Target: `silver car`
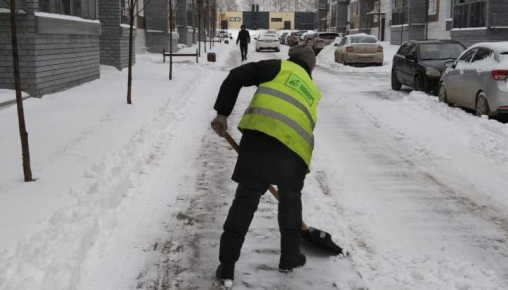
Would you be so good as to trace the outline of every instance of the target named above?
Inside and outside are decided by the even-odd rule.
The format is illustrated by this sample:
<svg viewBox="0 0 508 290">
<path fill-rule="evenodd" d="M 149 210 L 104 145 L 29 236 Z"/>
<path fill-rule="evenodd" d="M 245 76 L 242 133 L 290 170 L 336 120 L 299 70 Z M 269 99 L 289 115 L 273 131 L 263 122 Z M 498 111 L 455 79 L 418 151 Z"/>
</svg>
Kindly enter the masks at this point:
<svg viewBox="0 0 508 290">
<path fill-rule="evenodd" d="M 476 115 L 479 116 L 485 115 L 492 116 L 503 114 L 508 114 L 508 42 L 493 42 L 489 43 L 479 43 L 472 46 L 461 54 L 457 60 L 445 62 L 448 67 L 441 77 L 439 87 L 439 100 L 446 103 L 476 110 Z"/>
</svg>

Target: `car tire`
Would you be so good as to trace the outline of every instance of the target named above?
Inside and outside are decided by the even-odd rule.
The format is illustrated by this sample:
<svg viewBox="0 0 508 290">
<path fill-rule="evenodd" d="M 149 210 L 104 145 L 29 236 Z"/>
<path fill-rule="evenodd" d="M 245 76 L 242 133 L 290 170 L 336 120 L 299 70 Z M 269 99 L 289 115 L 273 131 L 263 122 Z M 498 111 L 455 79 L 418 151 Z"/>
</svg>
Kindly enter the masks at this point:
<svg viewBox="0 0 508 290">
<path fill-rule="evenodd" d="M 445 86 L 442 82 L 439 87 L 438 97 L 439 101 L 444 103 L 448 105 L 450 105 L 450 102 L 449 104 L 446 88 Z"/>
<path fill-rule="evenodd" d="M 257 48 L 256 47 L 256 52 L 260 52 L 261 51 Z"/>
<path fill-rule="evenodd" d="M 391 76 L 391 86 L 393 90 L 399 91 L 401 88 L 401 83 L 397 80 L 396 73 L 393 69 L 392 71 Z"/>
<path fill-rule="evenodd" d="M 480 117 L 483 115 L 487 115 L 489 118 L 490 112 L 489 106 L 484 92 L 480 92 L 478 95 L 476 103 L 476 114 L 479 118 Z"/>
<path fill-rule="evenodd" d="M 276 49 L 276 52 L 280 52 L 280 49 Z"/>
<path fill-rule="evenodd" d="M 348 65 L 346 61 L 345 62 L 345 58 L 343 54 L 342 56 L 342 64 L 346 66 Z"/>
<path fill-rule="evenodd" d="M 423 85 L 423 81 L 421 76 L 420 75 L 416 75 L 414 79 L 414 89 L 417 91 L 424 91 Z"/>
</svg>

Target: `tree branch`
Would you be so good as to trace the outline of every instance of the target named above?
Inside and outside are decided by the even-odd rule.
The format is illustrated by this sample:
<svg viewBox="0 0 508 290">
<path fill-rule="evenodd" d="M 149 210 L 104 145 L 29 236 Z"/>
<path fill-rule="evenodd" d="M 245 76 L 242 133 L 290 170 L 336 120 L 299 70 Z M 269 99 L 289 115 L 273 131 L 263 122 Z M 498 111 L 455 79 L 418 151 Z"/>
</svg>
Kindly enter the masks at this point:
<svg viewBox="0 0 508 290">
<path fill-rule="evenodd" d="M 134 15 L 135 17 L 139 16 L 139 15 L 143 10 L 144 12 L 144 10 L 150 2 L 152 0 L 147 0 L 144 4 L 142 8 L 143 9 L 141 9 Z M 137 3 L 137 0 L 136 1 Z"/>
</svg>

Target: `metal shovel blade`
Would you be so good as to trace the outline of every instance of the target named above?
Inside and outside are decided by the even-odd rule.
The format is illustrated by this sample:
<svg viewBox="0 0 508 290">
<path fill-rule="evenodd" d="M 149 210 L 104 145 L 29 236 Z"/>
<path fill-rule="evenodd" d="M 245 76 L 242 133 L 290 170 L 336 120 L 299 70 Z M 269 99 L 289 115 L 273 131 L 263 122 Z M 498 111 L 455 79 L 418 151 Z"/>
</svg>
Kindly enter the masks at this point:
<svg viewBox="0 0 508 290">
<path fill-rule="evenodd" d="M 311 227 L 306 230 L 302 229 L 302 238 L 312 243 L 313 244 L 317 245 L 323 249 L 328 251 L 334 255 L 338 255 L 343 254 L 343 249 L 332 241 L 330 234 L 324 231 Z"/>
</svg>

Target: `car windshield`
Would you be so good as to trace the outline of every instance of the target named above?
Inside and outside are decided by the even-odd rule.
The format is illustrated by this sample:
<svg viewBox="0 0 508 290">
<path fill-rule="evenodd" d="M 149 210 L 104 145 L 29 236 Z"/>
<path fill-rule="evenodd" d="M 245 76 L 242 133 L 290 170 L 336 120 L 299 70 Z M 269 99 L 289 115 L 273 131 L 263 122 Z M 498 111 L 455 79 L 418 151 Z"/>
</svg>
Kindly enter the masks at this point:
<svg viewBox="0 0 508 290">
<path fill-rule="evenodd" d="M 377 39 L 375 37 L 369 36 L 353 36 L 355 37 L 351 37 L 351 43 L 377 43 Z"/>
<path fill-rule="evenodd" d="M 420 51 L 420 59 L 425 60 L 433 60 L 450 59 L 454 59 L 458 58 L 465 49 L 463 46 L 457 43 L 422 43 L 419 45 Z"/>
</svg>

